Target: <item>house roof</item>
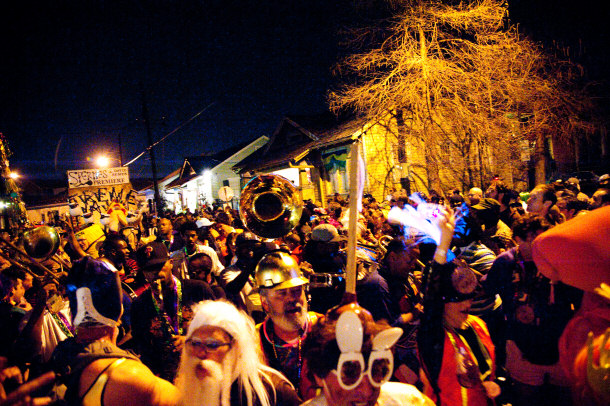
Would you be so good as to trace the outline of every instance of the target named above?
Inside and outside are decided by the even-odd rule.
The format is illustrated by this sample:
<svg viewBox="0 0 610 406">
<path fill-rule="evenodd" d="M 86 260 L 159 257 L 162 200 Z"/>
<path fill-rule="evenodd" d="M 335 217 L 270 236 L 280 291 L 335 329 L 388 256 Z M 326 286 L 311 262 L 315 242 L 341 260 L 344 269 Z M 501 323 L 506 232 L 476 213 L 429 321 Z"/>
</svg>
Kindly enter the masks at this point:
<svg viewBox="0 0 610 406">
<path fill-rule="evenodd" d="M 348 143 L 356 133 L 363 129 L 365 123 L 364 119 L 344 118 L 337 118 L 328 113 L 315 116 L 287 116 L 280 123 L 274 134 L 265 147 L 261 148 L 262 153 L 251 155 L 233 167 L 240 172 L 263 170 L 286 165 L 292 161 L 299 161 L 312 151 L 327 147 Z"/>
<path fill-rule="evenodd" d="M 235 154 L 252 143 L 252 142 L 256 140 L 250 140 L 238 144 L 234 146 L 216 153 L 212 154 L 212 157 L 218 161 L 218 162 L 222 162 L 228 159 Z"/>
<path fill-rule="evenodd" d="M 201 175 L 197 173 L 182 178 L 176 178 L 176 179 L 165 186 L 166 189 L 170 189 L 177 188 L 182 186 L 191 180 Z"/>
<path fill-rule="evenodd" d="M 206 156 L 202 156 L 186 157 L 180 174 L 179 178 L 184 178 L 189 176 L 193 174 L 201 174 L 204 170 L 213 168 L 218 165 L 221 161 L 211 156 Z"/>
<path fill-rule="evenodd" d="M 184 161 L 178 177 L 164 187 L 168 189 L 179 187 L 201 175 L 206 170 L 210 170 L 217 166 L 222 161 L 219 161 L 212 156 L 204 155 L 198 156 L 186 157 Z"/>
<path fill-rule="evenodd" d="M 204 154 L 197 156 L 186 157 L 180 170 L 177 178 L 165 186 L 169 189 L 183 186 L 183 185 L 201 175 L 206 170 L 211 170 L 237 153 L 251 144 L 252 144 L 253 140 L 249 140 L 238 144 L 231 147 L 215 153 Z"/>
<path fill-rule="evenodd" d="M 63 204 L 67 204 L 68 200 L 68 190 L 67 185 L 64 190 L 54 195 L 34 195 L 36 196 L 28 195 L 24 195 L 22 199 L 23 199 L 24 203 L 28 209 L 40 206 L 53 205 Z"/>
</svg>

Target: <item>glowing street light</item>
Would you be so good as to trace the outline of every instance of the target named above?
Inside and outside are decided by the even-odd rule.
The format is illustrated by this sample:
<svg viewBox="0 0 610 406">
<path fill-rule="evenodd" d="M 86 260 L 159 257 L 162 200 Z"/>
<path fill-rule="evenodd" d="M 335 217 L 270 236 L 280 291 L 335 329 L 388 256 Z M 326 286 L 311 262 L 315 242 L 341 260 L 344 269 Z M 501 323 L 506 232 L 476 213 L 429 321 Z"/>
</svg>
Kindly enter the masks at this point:
<svg viewBox="0 0 610 406">
<path fill-rule="evenodd" d="M 10 178 L 14 180 L 18 179 L 20 177 L 19 173 L 12 171 L 11 171 L 9 175 Z"/>
<path fill-rule="evenodd" d="M 110 163 L 110 158 L 106 156 L 102 155 L 100 155 L 96 157 L 95 162 L 96 166 L 102 168 L 108 167 Z"/>
</svg>

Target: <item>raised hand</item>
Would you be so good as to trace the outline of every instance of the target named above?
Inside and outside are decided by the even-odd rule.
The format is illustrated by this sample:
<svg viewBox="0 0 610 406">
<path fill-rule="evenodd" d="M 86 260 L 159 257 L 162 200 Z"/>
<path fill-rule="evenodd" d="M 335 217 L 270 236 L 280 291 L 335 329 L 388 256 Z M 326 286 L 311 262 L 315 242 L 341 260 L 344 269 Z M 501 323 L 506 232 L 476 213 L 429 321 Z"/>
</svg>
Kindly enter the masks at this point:
<svg viewBox="0 0 610 406">
<path fill-rule="evenodd" d="M 451 244 L 455 227 L 455 218 L 453 210 L 450 208 L 443 208 L 438 212 L 436 224 L 439 229 L 441 234 L 439 243 L 435 252 L 434 259 L 437 263 L 442 264 L 446 263 L 446 257 Z"/>
</svg>

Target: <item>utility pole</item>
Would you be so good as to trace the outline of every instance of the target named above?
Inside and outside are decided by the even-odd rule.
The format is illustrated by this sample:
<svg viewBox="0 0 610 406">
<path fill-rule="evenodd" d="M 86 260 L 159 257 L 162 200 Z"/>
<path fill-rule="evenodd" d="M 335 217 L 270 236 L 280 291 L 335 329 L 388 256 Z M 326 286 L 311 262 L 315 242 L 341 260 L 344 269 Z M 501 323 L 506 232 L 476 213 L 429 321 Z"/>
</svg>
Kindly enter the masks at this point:
<svg viewBox="0 0 610 406">
<path fill-rule="evenodd" d="M 144 88 L 142 88 L 142 95 L 143 117 L 144 122 L 146 127 L 148 146 L 150 156 L 152 173 L 153 178 L 154 192 L 155 203 L 157 214 L 160 214 L 162 208 L 162 204 L 158 184 L 156 163 L 154 154 L 154 150 L 152 136 L 152 132 L 150 124 L 149 114 L 146 101 L 145 92 Z"/>
<path fill-rule="evenodd" d="M 119 166 L 123 166 L 123 157 L 122 142 L 122 138 L 120 130 L 119 129 L 118 138 L 119 157 Z"/>
</svg>

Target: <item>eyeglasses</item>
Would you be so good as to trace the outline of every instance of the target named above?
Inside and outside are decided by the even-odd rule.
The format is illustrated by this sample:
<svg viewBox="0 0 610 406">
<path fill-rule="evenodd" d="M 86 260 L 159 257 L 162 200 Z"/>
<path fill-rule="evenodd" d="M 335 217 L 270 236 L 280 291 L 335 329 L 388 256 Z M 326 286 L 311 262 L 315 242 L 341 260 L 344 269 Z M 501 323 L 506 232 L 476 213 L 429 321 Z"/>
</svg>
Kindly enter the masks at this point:
<svg viewBox="0 0 610 406">
<path fill-rule="evenodd" d="M 340 386 L 345 390 L 352 390 L 360 384 L 364 376 L 367 375 L 372 386 L 379 387 L 390 379 L 393 372 L 393 356 L 390 350 L 383 350 L 379 351 L 373 351 L 370 356 L 367 370 L 363 372 L 364 366 L 364 361 L 362 353 L 342 353 L 336 369 L 331 371 L 337 376 Z"/>
<path fill-rule="evenodd" d="M 229 350 L 232 345 L 232 340 L 228 342 L 224 342 L 212 339 L 201 340 L 196 338 L 186 339 L 185 343 L 191 348 L 191 349 L 195 354 L 208 353 L 214 353 L 218 352 L 220 348 L 225 347 L 229 347 Z"/>
</svg>

